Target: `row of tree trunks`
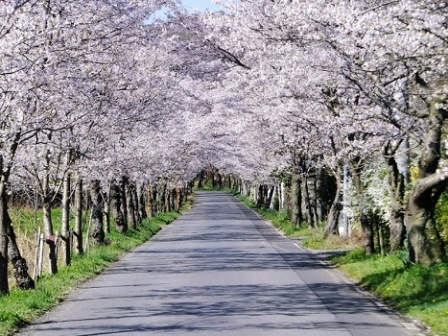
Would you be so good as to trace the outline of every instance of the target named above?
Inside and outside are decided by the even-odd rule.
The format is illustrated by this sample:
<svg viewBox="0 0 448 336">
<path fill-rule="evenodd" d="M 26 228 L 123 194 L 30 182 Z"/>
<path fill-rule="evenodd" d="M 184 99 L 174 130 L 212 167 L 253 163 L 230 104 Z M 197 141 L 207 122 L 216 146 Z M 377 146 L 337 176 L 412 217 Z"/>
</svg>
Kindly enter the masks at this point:
<svg viewBox="0 0 448 336">
<path fill-rule="evenodd" d="M 72 176 L 67 173 L 62 182 L 62 217 L 60 234 L 54 231 L 54 224 L 51 216 L 54 197 L 54 193 L 51 189 L 48 175 L 42 179 L 41 194 L 45 240 L 48 249 L 49 271 L 54 275 L 58 270 L 58 258 L 57 253 L 58 241 L 62 241 L 62 247 L 64 264 L 69 265 L 71 261 L 71 253 L 72 249 L 79 254 L 84 253 L 83 240 L 83 215 L 90 207 L 91 213 L 90 217 L 92 228 L 91 236 L 95 244 L 103 244 L 113 218 L 115 227 L 119 232 L 124 233 L 130 228 L 137 229 L 140 222 L 149 216 L 146 209 L 150 209 L 152 214 L 174 210 L 180 210 L 192 188 L 188 183 L 184 187 L 168 188 L 166 181 L 158 184 L 153 190 L 143 185 L 138 185 L 125 177 L 116 182 L 110 184 L 109 190 L 105 193 L 98 180 L 91 181 L 88 186 L 88 190 L 84 190 L 84 184 L 81 178 L 77 178 L 72 194 Z M 0 193 L 3 197 L 0 203 L 1 218 L 0 233 L 0 293 L 7 293 L 9 289 L 7 274 L 7 264 L 11 263 L 18 288 L 25 289 L 34 288 L 34 280 L 29 276 L 26 261 L 21 256 L 15 240 L 15 236 L 10 218 L 7 209 L 7 192 L 2 193 L 4 186 L 0 183 Z M 73 246 L 71 246 L 70 210 L 71 206 L 73 211 L 75 220 L 73 231 Z M 157 205 L 153 213 L 153 205 Z"/>
<path fill-rule="evenodd" d="M 307 222 L 310 227 L 314 227 L 320 222 L 326 219 L 324 235 L 339 234 L 339 224 L 342 217 L 343 201 L 346 190 L 345 184 L 350 179 L 355 191 L 354 199 L 357 205 L 364 249 L 369 255 L 375 251 L 375 238 L 382 253 L 384 253 L 385 243 L 384 229 L 389 229 L 389 248 L 391 252 L 404 248 L 405 237 L 409 243 L 410 261 L 420 264 L 429 265 L 446 259 L 446 252 L 434 219 L 435 208 L 440 195 L 448 186 L 448 173 L 443 169 L 438 169 L 441 156 L 441 148 L 442 130 L 448 117 L 448 111 L 444 107 L 447 100 L 445 96 L 440 102 L 433 102 L 426 118 L 428 130 L 419 159 L 419 175 L 414 183 L 406 201 L 405 196 L 406 185 L 410 182 L 408 171 L 400 171 L 397 162 L 397 151 L 402 144 L 409 147 L 405 136 L 399 141 L 386 143 L 382 154 L 386 164 L 391 203 L 391 214 L 388 228 L 384 225 L 369 203 L 366 193 L 367 184 L 363 179 L 365 158 L 358 156 L 339 163 L 331 173 L 332 179 L 324 181 L 327 172 L 323 169 L 313 170 L 298 164 L 292 172 L 290 180 L 284 178 L 278 185 L 254 185 L 233 175 L 222 175 L 212 168 L 200 174 L 198 186 L 211 183 L 215 187 L 217 178 L 222 182 L 223 186 L 237 191 L 254 201 L 259 207 L 290 211 L 292 223 L 297 226 L 302 222 Z"/>
<path fill-rule="evenodd" d="M 296 227 L 305 222 L 310 228 L 315 228 L 321 222 L 326 220 L 326 226 L 324 232 L 325 237 L 331 234 L 339 234 L 339 222 L 342 210 L 343 180 L 343 165 L 339 164 L 332 174 L 320 169 L 309 169 L 302 165 L 292 171 L 287 186 L 283 181 L 275 185 L 255 185 L 247 181 L 243 181 L 233 175 L 222 175 L 223 186 L 238 191 L 253 201 L 258 207 L 262 208 L 288 211 L 291 215 L 291 221 Z M 374 220 L 366 203 L 365 194 L 365 186 L 362 180 L 362 172 L 364 163 L 359 157 L 352 160 L 350 167 L 352 182 L 355 188 L 358 206 L 360 214 L 361 231 L 364 247 L 367 253 L 374 253 L 374 227 L 380 226 Z M 205 183 L 209 183 L 206 174 L 202 174 L 198 177 Z M 382 238 L 377 241 L 383 242 Z M 213 175 L 209 174 L 209 179 Z"/>
</svg>

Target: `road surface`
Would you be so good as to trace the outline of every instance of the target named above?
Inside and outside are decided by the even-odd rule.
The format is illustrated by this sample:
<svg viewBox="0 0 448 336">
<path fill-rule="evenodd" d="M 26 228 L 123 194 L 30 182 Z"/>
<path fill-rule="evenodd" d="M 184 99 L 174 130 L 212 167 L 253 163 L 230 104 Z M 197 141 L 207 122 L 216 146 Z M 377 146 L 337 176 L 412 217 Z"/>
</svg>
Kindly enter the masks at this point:
<svg viewBox="0 0 448 336">
<path fill-rule="evenodd" d="M 199 192 L 193 209 L 168 226 L 150 241 L 130 253 L 95 279 L 84 284 L 57 307 L 20 333 L 21 336 L 42 335 L 48 336 L 115 335 L 236 335 L 259 336 L 270 335 L 289 336 L 392 336 L 419 335 L 419 331 L 359 292 L 336 271 L 326 266 L 316 255 L 298 247 L 293 241 L 281 235 L 252 211 L 227 194 L 216 192 Z"/>
</svg>

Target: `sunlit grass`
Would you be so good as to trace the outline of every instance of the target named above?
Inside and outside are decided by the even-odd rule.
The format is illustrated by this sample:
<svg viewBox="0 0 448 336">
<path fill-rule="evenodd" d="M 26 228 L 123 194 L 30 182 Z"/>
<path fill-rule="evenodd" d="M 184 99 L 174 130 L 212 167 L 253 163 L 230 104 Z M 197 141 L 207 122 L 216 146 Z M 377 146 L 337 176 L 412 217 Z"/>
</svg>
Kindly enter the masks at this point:
<svg viewBox="0 0 448 336">
<path fill-rule="evenodd" d="M 431 267 L 426 267 L 415 265 L 405 266 L 398 253 L 384 257 L 377 255 L 368 256 L 359 248 L 343 255 L 331 257 L 331 261 L 336 264 L 339 268 L 368 289 L 373 292 L 386 302 L 404 314 L 415 317 L 430 326 L 432 330 L 441 336 L 448 336 L 448 265 L 444 262 Z"/>
</svg>

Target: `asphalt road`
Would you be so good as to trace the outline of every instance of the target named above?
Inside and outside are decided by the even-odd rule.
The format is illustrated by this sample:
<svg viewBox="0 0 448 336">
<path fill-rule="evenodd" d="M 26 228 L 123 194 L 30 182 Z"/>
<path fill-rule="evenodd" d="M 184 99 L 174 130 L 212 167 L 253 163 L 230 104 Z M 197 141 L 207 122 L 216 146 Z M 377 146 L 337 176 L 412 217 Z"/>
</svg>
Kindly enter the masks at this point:
<svg viewBox="0 0 448 336">
<path fill-rule="evenodd" d="M 126 256 L 95 279 L 84 284 L 55 309 L 23 331 L 20 335 L 166 335 L 236 335 L 261 336 L 265 335 L 336 336 L 389 336 L 418 335 L 419 331 L 357 290 L 338 272 L 326 266 L 317 255 L 300 248 L 291 240 L 282 236 L 253 212 L 230 196 L 217 192 L 199 192 L 195 207 L 163 230 L 153 239 Z"/>
</svg>

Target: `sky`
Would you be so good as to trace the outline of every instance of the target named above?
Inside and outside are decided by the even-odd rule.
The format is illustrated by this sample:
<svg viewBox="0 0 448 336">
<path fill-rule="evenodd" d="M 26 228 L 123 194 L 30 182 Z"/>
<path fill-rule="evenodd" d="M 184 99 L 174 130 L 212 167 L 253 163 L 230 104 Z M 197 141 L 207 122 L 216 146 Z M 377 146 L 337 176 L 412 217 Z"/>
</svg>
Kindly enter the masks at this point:
<svg viewBox="0 0 448 336">
<path fill-rule="evenodd" d="M 212 4 L 211 0 L 182 0 L 183 5 L 189 9 L 196 10 L 196 9 L 201 10 L 209 9 L 212 10 L 219 10 L 220 8 L 219 6 Z"/>
<path fill-rule="evenodd" d="M 201 10 L 203 11 L 207 9 L 209 10 L 213 10 L 217 11 L 223 8 L 213 4 L 211 0 L 182 0 L 183 5 L 189 10 L 192 11 Z M 147 21 L 148 23 L 155 19 L 162 19 L 166 18 L 166 14 L 167 10 L 165 9 L 161 9 L 163 10 L 158 11 L 150 17 Z"/>
</svg>

